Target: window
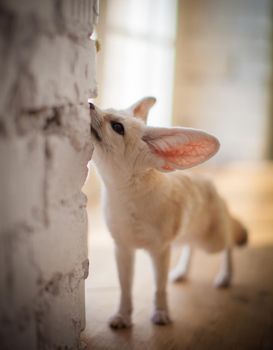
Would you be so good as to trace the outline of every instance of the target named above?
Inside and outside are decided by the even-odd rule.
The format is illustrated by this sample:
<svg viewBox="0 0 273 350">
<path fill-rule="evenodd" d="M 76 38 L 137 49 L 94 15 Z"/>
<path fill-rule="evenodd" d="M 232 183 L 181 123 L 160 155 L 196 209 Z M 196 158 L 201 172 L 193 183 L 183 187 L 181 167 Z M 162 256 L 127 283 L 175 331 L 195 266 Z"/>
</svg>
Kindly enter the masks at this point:
<svg viewBox="0 0 273 350">
<path fill-rule="evenodd" d="M 171 125 L 175 45 L 177 5 L 177 0 L 112 0 L 101 2 L 101 14 L 104 10 L 104 22 L 100 24 L 101 39 L 103 47 L 98 58 L 101 62 L 99 88 L 99 104 L 104 108 L 125 108 L 144 96 L 151 95 L 157 98 L 157 103 L 151 112 L 149 123 L 155 125 Z"/>
</svg>

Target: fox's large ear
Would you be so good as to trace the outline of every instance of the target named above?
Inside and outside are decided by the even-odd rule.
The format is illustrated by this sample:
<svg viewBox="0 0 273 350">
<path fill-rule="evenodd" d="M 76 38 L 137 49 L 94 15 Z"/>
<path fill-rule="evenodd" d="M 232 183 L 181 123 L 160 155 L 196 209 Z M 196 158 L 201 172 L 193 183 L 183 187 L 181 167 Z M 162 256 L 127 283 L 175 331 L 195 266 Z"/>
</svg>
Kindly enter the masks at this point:
<svg viewBox="0 0 273 350">
<path fill-rule="evenodd" d="M 150 108 L 155 104 L 156 100 L 154 97 L 146 97 L 133 104 L 129 109 L 131 113 L 134 117 L 142 119 L 146 124 L 147 120 L 147 119 Z"/>
<path fill-rule="evenodd" d="M 184 169 L 192 167 L 205 161 L 214 155 L 218 150 L 220 145 L 218 140 L 215 137 L 200 130 L 176 127 L 177 128 L 160 128 L 148 127 L 142 139 L 146 142 L 149 147 L 151 157 L 149 161 L 150 165 L 162 171 L 172 171 L 178 169 Z"/>
</svg>

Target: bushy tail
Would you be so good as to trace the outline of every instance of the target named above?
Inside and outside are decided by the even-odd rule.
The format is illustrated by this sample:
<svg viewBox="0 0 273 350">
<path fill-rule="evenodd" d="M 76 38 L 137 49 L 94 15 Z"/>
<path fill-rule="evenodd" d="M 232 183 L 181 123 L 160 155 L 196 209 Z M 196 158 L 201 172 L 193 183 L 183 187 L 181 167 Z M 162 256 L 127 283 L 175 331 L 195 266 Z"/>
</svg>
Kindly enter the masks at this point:
<svg viewBox="0 0 273 350">
<path fill-rule="evenodd" d="M 248 234 L 247 230 L 240 221 L 235 218 L 233 218 L 234 232 L 234 239 L 235 245 L 240 246 L 244 246 L 247 244 L 248 240 Z"/>
</svg>

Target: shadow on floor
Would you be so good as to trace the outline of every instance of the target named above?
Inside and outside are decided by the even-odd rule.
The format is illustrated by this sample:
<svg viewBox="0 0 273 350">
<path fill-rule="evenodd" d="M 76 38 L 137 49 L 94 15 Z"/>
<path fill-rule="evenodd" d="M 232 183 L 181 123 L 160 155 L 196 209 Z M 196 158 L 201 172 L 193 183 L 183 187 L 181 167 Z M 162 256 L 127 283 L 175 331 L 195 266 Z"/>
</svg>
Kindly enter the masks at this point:
<svg viewBox="0 0 273 350">
<path fill-rule="evenodd" d="M 235 276 L 233 286 L 230 290 L 217 290 L 213 288 L 211 282 L 218 266 L 218 257 L 199 254 L 195 256 L 189 282 L 169 285 L 169 301 L 171 314 L 174 322 L 169 326 L 153 326 L 150 321 L 153 288 L 151 272 L 147 267 L 150 262 L 143 253 L 138 257 L 136 269 L 136 278 L 134 286 L 134 325 L 130 330 L 114 331 L 109 328 L 107 324 L 108 317 L 113 313 L 118 302 L 119 291 L 115 269 L 113 253 L 109 247 L 104 246 L 91 253 L 91 274 L 87 282 L 86 297 L 87 316 L 86 327 L 83 338 L 87 345 L 87 349 L 98 350 L 120 350 L 125 349 L 148 350 L 167 350 L 171 349 L 204 350 L 220 349 L 225 350 L 241 349 L 250 350 L 255 349 L 269 350 L 273 349 L 273 247 L 248 248 L 235 251 Z M 94 264 L 92 271 L 92 260 Z"/>
</svg>

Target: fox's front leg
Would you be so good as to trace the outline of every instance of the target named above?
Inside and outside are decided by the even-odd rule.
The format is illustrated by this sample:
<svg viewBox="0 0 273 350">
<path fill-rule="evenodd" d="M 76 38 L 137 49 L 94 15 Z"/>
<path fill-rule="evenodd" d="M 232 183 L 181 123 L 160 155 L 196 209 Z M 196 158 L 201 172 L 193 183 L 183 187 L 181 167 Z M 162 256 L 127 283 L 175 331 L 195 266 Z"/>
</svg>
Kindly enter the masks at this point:
<svg viewBox="0 0 273 350">
<path fill-rule="evenodd" d="M 120 302 L 119 308 L 116 314 L 110 318 L 109 323 L 110 327 L 118 329 L 131 327 L 132 302 L 132 286 L 134 263 L 134 257 L 135 253 L 133 249 L 128 249 L 128 247 L 117 245 L 115 252 L 118 271 L 119 280 L 121 289 Z"/>
<path fill-rule="evenodd" d="M 150 252 L 152 258 L 155 276 L 155 281 L 156 287 L 154 305 L 154 312 L 152 316 L 152 322 L 159 325 L 165 325 L 171 322 L 168 312 L 167 299 L 166 289 L 168 274 L 170 258 L 170 245 L 161 251 L 156 251 L 154 250 Z"/>
</svg>

